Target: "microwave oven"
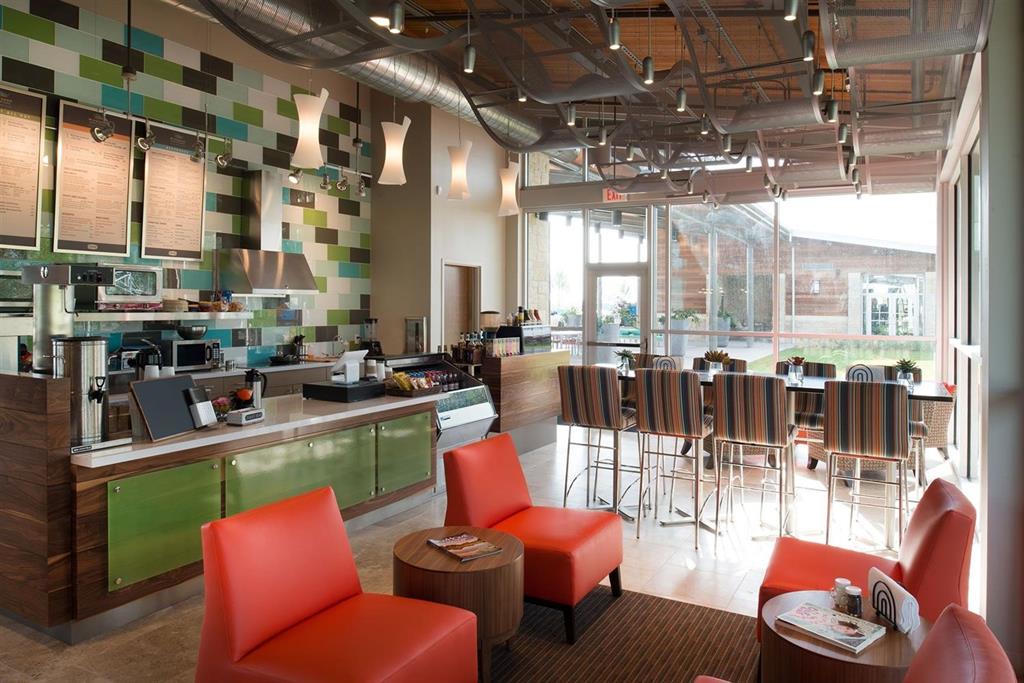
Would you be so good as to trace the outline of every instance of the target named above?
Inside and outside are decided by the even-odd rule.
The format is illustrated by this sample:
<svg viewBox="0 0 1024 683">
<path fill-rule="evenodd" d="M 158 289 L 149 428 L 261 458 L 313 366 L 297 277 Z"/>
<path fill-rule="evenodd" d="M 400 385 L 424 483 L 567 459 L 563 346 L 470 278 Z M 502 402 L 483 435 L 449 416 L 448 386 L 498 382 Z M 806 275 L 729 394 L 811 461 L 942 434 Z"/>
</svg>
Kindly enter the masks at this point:
<svg viewBox="0 0 1024 683">
<path fill-rule="evenodd" d="M 97 310 L 156 310 L 161 308 L 163 296 L 163 269 L 159 267 L 127 264 L 106 264 L 113 272 L 111 285 L 95 287 L 81 287 L 76 289 L 76 297 L 78 301 Z"/>
<path fill-rule="evenodd" d="M 220 367 L 222 358 L 220 341 L 215 339 L 200 339 L 198 340 L 164 340 L 161 344 L 162 360 L 164 365 L 173 367 L 177 371 L 185 371 L 206 370 Z"/>
</svg>

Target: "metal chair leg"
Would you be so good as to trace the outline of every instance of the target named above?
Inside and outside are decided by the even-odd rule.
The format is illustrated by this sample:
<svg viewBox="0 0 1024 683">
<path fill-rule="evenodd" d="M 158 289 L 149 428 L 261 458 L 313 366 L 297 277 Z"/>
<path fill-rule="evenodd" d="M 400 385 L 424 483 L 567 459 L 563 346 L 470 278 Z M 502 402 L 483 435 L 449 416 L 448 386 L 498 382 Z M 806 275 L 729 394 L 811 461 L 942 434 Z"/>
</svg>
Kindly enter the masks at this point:
<svg viewBox="0 0 1024 683">
<path fill-rule="evenodd" d="M 572 425 L 569 425 L 566 448 L 566 457 L 565 478 L 563 498 L 563 507 L 567 507 L 567 501 L 569 493 L 569 475 L 570 465 L 571 443 Z M 588 454 L 588 469 L 589 467 L 589 452 Z"/>
<path fill-rule="evenodd" d="M 861 462 L 859 458 L 853 458 L 853 472 L 854 480 L 851 481 L 851 497 L 849 527 L 849 539 L 853 539 L 856 511 L 857 513 L 857 499 L 859 495 L 861 482 L 859 481 L 862 475 L 861 468 Z"/>
<path fill-rule="evenodd" d="M 825 544 L 830 545 L 831 514 L 833 505 L 834 487 L 834 472 L 836 464 L 836 457 L 830 453 L 826 453 L 827 463 L 827 498 L 826 519 Z"/>
<path fill-rule="evenodd" d="M 784 505 L 785 493 L 784 478 L 783 455 L 780 448 L 776 455 L 779 468 L 778 471 L 778 496 L 779 508 L 778 512 L 779 520 L 779 525 L 778 532 L 780 538 L 784 535 Z"/>
<path fill-rule="evenodd" d="M 715 469 L 716 485 L 716 491 L 715 530 L 714 553 L 717 557 L 718 541 L 720 526 L 720 515 L 723 497 L 723 492 L 721 482 L 721 465 L 717 440 L 713 440 L 713 464 Z"/>
<path fill-rule="evenodd" d="M 905 461 L 897 463 L 896 467 L 898 479 L 898 505 L 899 509 L 898 516 L 898 543 L 902 546 L 904 519 L 905 481 L 906 476 Z"/>
<path fill-rule="evenodd" d="M 639 541 L 640 535 L 640 527 L 643 508 L 644 496 L 644 489 L 643 482 L 645 463 L 647 440 L 650 437 L 638 434 L 639 460 L 638 504 L 636 519 L 636 537 Z"/>
<path fill-rule="evenodd" d="M 701 467 L 699 455 L 700 451 L 697 445 L 697 441 L 694 439 L 694 447 L 693 472 L 694 476 L 693 483 L 693 499 L 694 533 L 694 549 L 699 550 L 699 541 L 701 518 L 700 500 L 701 488 Z"/>
</svg>

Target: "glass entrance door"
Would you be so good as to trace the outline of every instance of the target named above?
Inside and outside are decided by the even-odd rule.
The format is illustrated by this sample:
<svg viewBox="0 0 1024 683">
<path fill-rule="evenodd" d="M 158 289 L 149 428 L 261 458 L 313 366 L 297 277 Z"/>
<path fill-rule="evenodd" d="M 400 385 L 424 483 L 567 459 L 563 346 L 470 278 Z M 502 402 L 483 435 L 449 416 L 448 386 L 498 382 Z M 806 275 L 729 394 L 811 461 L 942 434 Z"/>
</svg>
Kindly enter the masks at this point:
<svg viewBox="0 0 1024 683">
<path fill-rule="evenodd" d="M 588 270 L 587 307 L 584 328 L 585 362 L 589 364 L 618 364 L 620 360 L 619 353 L 627 350 L 635 354 L 644 350 L 649 333 L 649 276 L 646 264 L 630 265 L 602 265 L 592 264 Z"/>
</svg>

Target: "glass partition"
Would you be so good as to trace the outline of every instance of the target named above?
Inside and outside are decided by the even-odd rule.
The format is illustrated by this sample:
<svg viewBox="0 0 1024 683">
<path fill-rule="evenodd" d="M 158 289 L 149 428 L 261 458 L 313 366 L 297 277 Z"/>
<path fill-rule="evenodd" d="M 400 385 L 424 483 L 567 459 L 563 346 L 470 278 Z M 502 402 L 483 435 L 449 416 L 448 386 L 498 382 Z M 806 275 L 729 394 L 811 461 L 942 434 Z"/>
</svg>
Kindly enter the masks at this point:
<svg viewBox="0 0 1024 683">
<path fill-rule="evenodd" d="M 589 238 L 589 263 L 635 263 L 647 261 L 647 207 L 593 208 L 589 212 L 590 233 Z"/>
</svg>

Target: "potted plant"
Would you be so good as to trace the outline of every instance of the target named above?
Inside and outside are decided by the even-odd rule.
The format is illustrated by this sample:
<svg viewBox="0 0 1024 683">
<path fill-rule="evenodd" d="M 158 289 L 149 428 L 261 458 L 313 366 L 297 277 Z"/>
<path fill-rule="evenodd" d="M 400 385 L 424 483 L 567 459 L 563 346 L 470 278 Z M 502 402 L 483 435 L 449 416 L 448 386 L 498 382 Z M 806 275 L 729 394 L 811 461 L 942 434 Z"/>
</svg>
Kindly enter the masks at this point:
<svg viewBox="0 0 1024 683">
<path fill-rule="evenodd" d="M 719 349 L 707 351 L 704 355 L 704 360 L 708 362 L 708 370 L 709 374 L 714 374 L 723 371 L 724 367 L 729 364 L 731 360 L 728 353 Z"/>
<path fill-rule="evenodd" d="M 620 368 L 624 371 L 635 370 L 636 364 L 636 359 L 633 351 L 626 349 L 623 349 L 615 352 L 615 354 L 619 359 Z"/>
<path fill-rule="evenodd" d="M 721 307 L 717 314 L 717 325 L 716 329 L 719 331 L 732 331 L 738 328 L 731 313 Z M 723 347 L 729 346 L 730 336 L 722 336 L 717 338 L 717 345 Z"/>
<path fill-rule="evenodd" d="M 914 360 L 906 358 L 900 358 L 895 364 L 897 371 L 897 381 L 907 387 L 909 392 L 913 388 L 915 381 L 915 372 L 919 368 Z"/>
<path fill-rule="evenodd" d="M 564 326 L 572 328 L 581 327 L 581 312 L 574 306 L 568 307 L 563 314 Z"/>
<path fill-rule="evenodd" d="M 699 322 L 698 314 L 695 309 L 690 308 L 686 309 L 673 309 L 670 315 L 670 329 L 675 330 L 686 330 L 696 326 Z M 686 343 L 687 339 L 685 335 L 672 335 L 671 351 L 671 355 L 680 356 L 686 356 Z"/>
<path fill-rule="evenodd" d="M 791 384 L 800 384 L 803 382 L 804 374 L 804 367 L 805 357 L 793 356 L 787 359 L 788 369 L 788 378 Z"/>
</svg>

